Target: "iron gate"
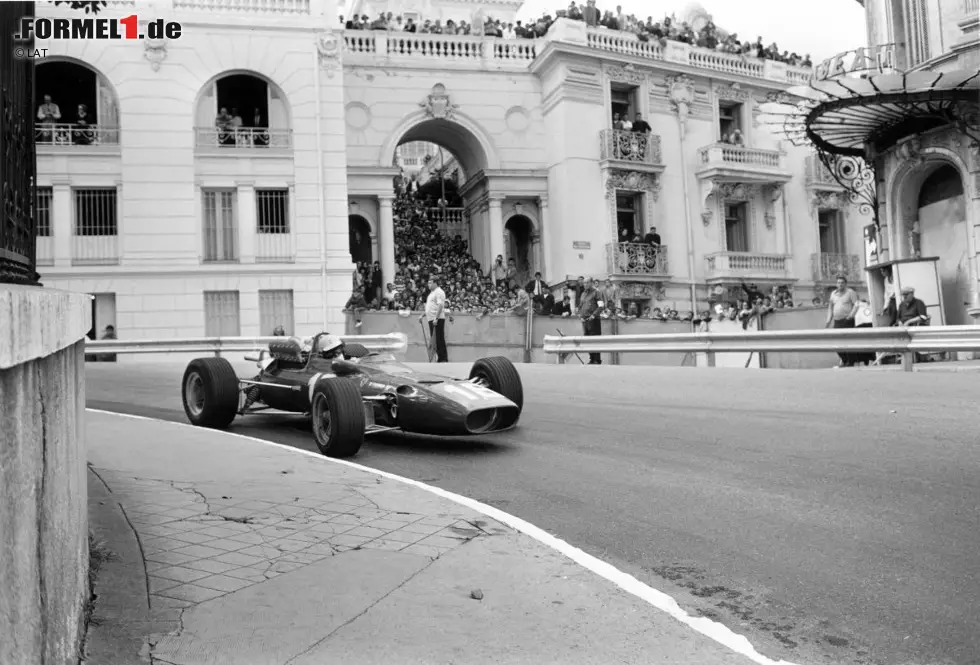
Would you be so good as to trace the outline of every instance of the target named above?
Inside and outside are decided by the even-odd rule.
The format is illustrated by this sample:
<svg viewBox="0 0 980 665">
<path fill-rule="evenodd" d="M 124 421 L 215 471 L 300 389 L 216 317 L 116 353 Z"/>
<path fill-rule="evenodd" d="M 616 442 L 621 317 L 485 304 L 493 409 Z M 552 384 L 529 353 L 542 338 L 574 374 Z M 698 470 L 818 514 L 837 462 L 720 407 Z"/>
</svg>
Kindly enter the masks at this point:
<svg viewBox="0 0 980 665">
<path fill-rule="evenodd" d="M 16 57 L 15 48 L 19 54 L 33 49 L 34 42 L 15 42 L 14 35 L 18 32 L 21 18 L 34 15 L 35 2 L 0 2 L 0 180 L 2 187 L 0 198 L 0 283 L 17 283 L 36 284 L 39 279 L 36 269 L 35 204 L 36 160 L 34 137 L 35 96 L 34 91 L 34 59 L 27 57 Z"/>
</svg>

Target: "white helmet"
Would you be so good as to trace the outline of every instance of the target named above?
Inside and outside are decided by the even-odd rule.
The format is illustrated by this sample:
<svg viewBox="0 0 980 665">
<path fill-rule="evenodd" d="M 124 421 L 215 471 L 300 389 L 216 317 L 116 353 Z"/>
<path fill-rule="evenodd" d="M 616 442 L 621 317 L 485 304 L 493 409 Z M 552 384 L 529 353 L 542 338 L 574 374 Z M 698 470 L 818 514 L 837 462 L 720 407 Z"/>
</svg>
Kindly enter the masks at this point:
<svg viewBox="0 0 980 665">
<path fill-rule="evenodd" d="M 330 334 L 325 334 L 319 337 L 317 352 L 321 353 L 325 353 L 333 351 L 343 346 L 343 342 L 340 337 Z"/>
</svg>

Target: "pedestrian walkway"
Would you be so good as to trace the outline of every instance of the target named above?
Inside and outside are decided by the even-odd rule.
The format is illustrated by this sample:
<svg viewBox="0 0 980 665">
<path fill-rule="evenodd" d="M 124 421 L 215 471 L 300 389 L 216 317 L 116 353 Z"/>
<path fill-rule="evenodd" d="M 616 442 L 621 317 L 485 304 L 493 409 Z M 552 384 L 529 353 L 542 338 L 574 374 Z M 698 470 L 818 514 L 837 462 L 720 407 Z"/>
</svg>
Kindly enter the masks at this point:
<svg viewBox="0 0 980 665">
<path fill-rule="evenodd" d="M 541 543 L 467 507 L 414 486 L 327 459 L 215 431 L 89 411 L 86 430 L 89 449 L 90 528 L 103 562 L 95 584 L 97 597 L 87 643 L 88 665 L 131 665 L 142 662 L 182 665 L 376 665 L 527 663 L 537 665 L 613 664 L 742 665 L 752 662 L 616 586 Z"/>
</svg>

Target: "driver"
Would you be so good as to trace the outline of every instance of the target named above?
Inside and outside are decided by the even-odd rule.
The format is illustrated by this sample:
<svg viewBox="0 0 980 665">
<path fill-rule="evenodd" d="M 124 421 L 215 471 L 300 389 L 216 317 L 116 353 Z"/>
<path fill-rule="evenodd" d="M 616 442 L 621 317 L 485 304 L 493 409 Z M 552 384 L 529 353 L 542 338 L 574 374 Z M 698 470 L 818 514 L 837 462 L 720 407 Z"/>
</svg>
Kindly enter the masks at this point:
<svg viewBox="0 0 980 665">
<path fill-rule="evenodd" d="M 330 334 L 325 334 L 319 338 L 317 351 L 320 357 L 328 360 L 344 358 L 343 350 L 344 344 L 340 337 Z"/>
</svg>

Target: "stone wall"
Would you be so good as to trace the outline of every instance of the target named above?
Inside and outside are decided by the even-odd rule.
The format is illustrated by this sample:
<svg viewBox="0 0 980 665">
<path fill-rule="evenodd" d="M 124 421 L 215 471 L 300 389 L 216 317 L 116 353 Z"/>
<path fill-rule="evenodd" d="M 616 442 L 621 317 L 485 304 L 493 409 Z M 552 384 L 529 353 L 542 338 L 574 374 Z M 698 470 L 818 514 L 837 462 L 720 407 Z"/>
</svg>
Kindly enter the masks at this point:
<svg viewBox="0 0 980 665">
<path fill-rule="evenodd" d="M 84 368 L 82 339 L 90 324 L 90 297 L 35 287 L 0 288 L 0 590 L 0 663 L 43 665 L 75 665 L 82 633 L 83 606 L 87 595 L 88 546 L 84 435 Z"/>
</svg>

